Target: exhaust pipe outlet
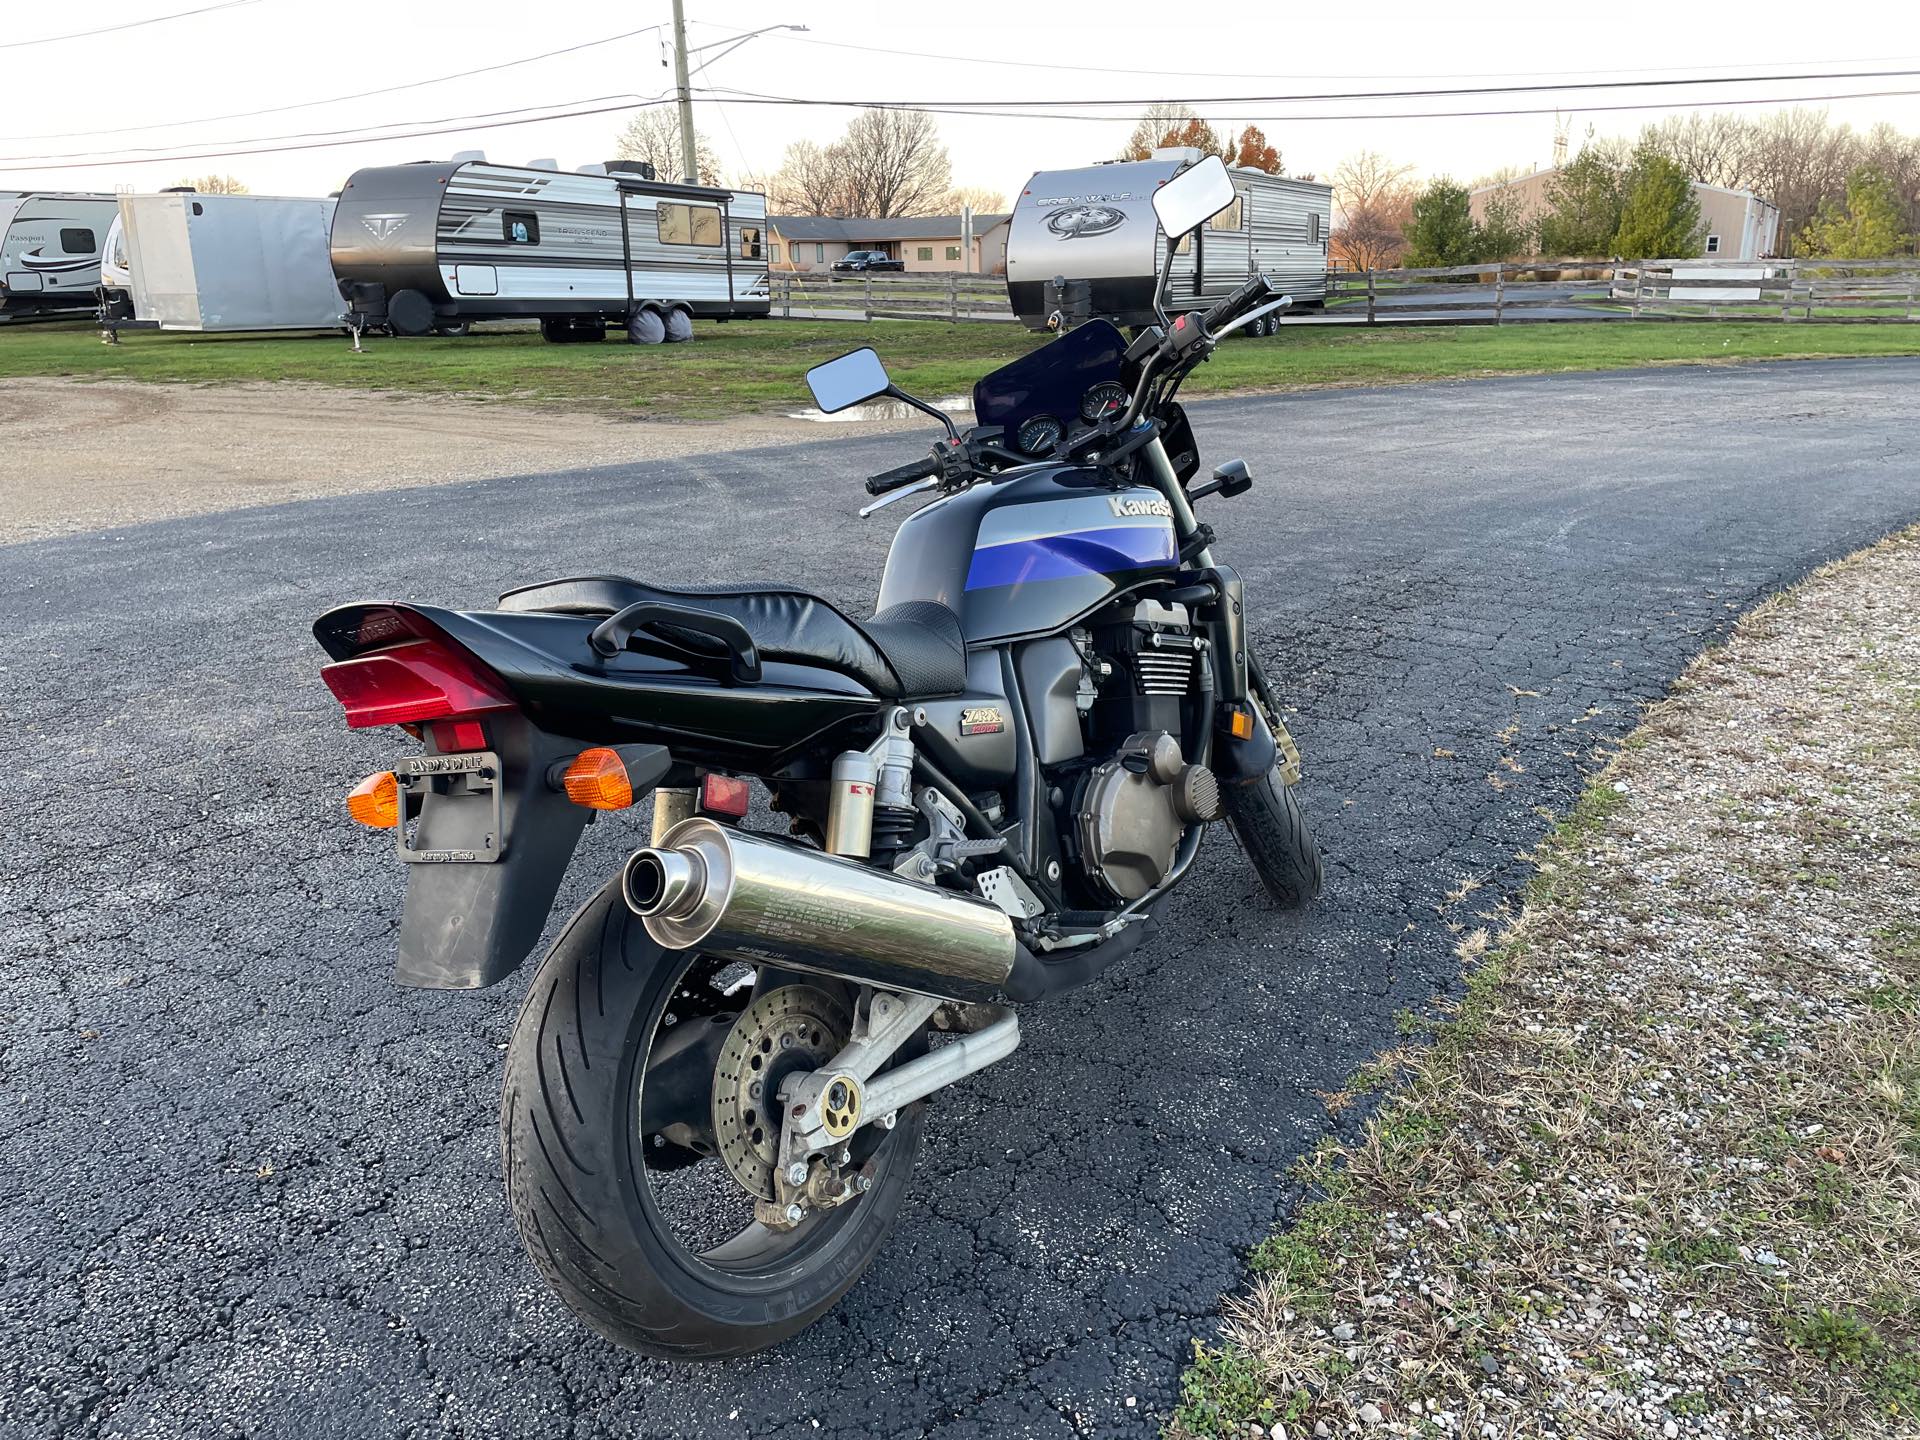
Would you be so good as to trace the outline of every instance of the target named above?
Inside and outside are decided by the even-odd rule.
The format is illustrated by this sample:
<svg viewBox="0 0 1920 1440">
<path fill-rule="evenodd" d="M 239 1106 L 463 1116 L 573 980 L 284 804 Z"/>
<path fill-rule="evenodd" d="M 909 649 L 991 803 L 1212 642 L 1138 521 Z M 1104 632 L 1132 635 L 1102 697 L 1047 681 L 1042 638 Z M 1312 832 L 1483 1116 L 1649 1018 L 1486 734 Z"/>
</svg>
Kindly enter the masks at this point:
<svg viewBox="0 0 1920 1440">
<path fill-rule="evenodd" d="M 623 897 L 656 943 L 836 975 L 862 983 L 959 1000 L 988 999 L 1000 991 L 1014 967 L 1016 948 L 1010 918 L 993 905 L 921 885 L 777 838 L 726 829 L 708 818 L 695 817 L 674 825 L 657 844 L 634 852 L 622 873 Z"/>
</svg>

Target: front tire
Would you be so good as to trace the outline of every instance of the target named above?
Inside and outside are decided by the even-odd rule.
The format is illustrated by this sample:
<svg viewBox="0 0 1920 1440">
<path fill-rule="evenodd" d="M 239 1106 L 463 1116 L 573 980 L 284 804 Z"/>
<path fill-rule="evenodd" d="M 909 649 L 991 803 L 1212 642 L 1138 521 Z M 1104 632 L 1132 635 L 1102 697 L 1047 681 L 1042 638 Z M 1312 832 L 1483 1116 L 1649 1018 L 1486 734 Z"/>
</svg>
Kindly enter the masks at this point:
<svg viewBox="0 0 1920 1440">
<path fill-rule="evenodd" d="M 785 1238 L 754 1223 L 727 1240 L 702 1206 L 705 1199 L 745 1201 L 719 1160 L 682 1151 L 664 1173 L 652 1166 L 641 1120 L 641 1079 L 670 1004 L 685 1013 L 672 1023 L 727 1025 L 715 996 L 693 1001 L 690 978 L 705 957 L 659 948 L 623 903 L 616 879 L 574 916 L 541 965 L 521 1010 L 509 1049 L 501 1109 L 503 1164 L 512 1213 L 526 1249 L 546 1282 L 579 1318 L 612 1341 L 656 1357 L 690 1359 L 736 1356 L 774 1345 L 817 1321 L 854 1285 L 882 1246 L 902 1206 L 924 1122 L 924 1105 L 908 1107 L 871 1156 L 873 1188 L 853 1201 L 816 1213 Z M 688 1243 L 667 1213 L 675 1199 L 718 1244 Z"/>
<path fill-rule="evenodd" d="M 1282 779 L 1277 763 L 1266 775 L 1248 784 L 1222 787 L 1228 821 L 1276 906 L 1283 909 L 1300 909 L 1320 894 L 1324 878 L 1321 856 L 1293 788 Z"/>
</svg>

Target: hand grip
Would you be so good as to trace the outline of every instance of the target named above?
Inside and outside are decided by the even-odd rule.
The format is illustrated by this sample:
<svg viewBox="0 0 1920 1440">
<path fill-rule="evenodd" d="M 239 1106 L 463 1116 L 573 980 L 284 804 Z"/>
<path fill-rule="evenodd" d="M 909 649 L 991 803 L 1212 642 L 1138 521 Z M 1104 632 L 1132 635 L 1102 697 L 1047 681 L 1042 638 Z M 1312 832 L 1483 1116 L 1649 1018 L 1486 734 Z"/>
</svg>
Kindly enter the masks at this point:
<svg viewBox="0 0 1920 1440">
<path fill-rule="evenodd" d="M 1208 334 L 1228 323 L 1244 310 L 1272 295 L 1272 287 L 1264 275 L 1256 275 L 1204 313 L 1202 322 Z"/>
<path fill-rule="evenodd" d="M 877 496 L 909 484 L 938 475 L 941 465 L 937 458 L 930 456 L 924 459 L 869 477 L 864 485 L 868 493 Z"/>
</svg>

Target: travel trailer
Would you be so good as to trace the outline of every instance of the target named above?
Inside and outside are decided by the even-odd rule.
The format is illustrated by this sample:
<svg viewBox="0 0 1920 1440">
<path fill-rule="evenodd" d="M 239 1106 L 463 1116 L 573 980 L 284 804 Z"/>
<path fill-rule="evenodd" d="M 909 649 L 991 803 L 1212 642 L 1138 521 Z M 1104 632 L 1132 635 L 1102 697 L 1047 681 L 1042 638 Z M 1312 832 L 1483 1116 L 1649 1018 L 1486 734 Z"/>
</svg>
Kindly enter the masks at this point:
<svg viewBox="0 0 1920 1440">
<path fill-rule="evenodd" d="M 1024 186 L 1011 216 L 1006 263 L 1009 298 L 1016 315 L 1032 330 L 1060 329 L 1097 317 L 1125 326 L 1152 323 L 1154 290 L 1167 245 L 1151 204 L 1155 191 L 1203 157 L 1198 149 L 1157 149 L 1149 159 L 1037 173 Z M 1259 273 L 1299 306 L 1324 303 L 1327 292 L 1327 252 L 1332 206 L 1330 186 L 1243 168 L 1230 170 L 1236 200 L 1176 247 L 1166 303 L 1170 310 L 1203 310 Z M 1270 334 L 1277 315 L 1261 327 Z"/>
<path fill-rule="evenodd" d="M 102 244 L 118 208 L 113 195 L 28 191 L 0 191 L 0 320 L 91 309 L 99 279 Z"/>
<path fill-rule="evenodd" d="M 195 332 L 340 329 L 346 325 L 345 307 L 330 263 L 329 238 L 335 201 L 315 198 L 201 194 L 184 189 L 152 194 L 123 196 L 106 240 L 99 291 L 99 321 L 107 332 L 133 327 Z"/>
<path fill-rule="evenodd" d="M 378 167 L 356 171 L 341 192 L 332 227 L 331 261 L 356 326 L 381 325 L 406 336 L 475 320 L 538 318 L 549 341 L 601 340 L 612 323 L 638 344 L 689 338 L 692 318 L 739 319 L 770 313 L 764 194 L 661 182 L 644 163 L 615 161 L 567 173 L 544 161 L 518 168 L 458 156 L 452 161 Z"/>
</svg>

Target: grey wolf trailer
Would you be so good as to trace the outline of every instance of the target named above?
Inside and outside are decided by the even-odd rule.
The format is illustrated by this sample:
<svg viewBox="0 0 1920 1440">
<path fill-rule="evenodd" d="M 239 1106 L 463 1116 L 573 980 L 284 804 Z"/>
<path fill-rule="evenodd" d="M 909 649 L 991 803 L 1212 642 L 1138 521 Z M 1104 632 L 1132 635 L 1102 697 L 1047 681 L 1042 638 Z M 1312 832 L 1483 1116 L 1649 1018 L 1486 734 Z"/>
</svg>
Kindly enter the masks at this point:
<svg viewBox="0 0 1920 1440">
<path fill-rule="evenodd" d="M 341 193 L 332 228 L 331 261 L 355 321 L 410 335 L 474 320 L 537 317 L 548 340 L 603 339 L 609 322 L 624 326 L 635 342 L 688 338 L 693 317 L 724 319 L 764 317 L 770 312 L 764 195 L 655 181 L 649 166 L 616 161 L 571 173 L 457 160 L 365 169 L 354 173 Z"/>
<path fill-rule="evenodd" d="M 331 266 L 329 238 L 335 201 L 315 198 L 200 194 L 185 190 L 120 197 L 119 211 L 108 234 L 99 295 L 101 325 L 110 332 L 127 326 L 186 331 L 339 329 L 346 324 L 345 307 Z"/>
<path fill-rule="evenodd" d="M 1020 320 L 1034 330 L 1065 328 L 1091 318 L 1105 318 L 1122 326 L 1152 323 L 1155 285 L 1167 243 L 1151 206 L 1153 192 L 1201 158 L 1198 149 L 1156 150 L 1150 159 L 1034 174 L 1020 193 L 1010 221 L 1006 268 L 1010 304 Z M 1327 293 L 1327 248 L 1331 219 L 1331 186 L 1234 168 L 1235 201 L 1181 243 L 1175 252 L 1167 300 L 1169 310 L 1203 310 L 1258 274 L 1299 305 L 1323 303 Z"/>
<path fill-rule="evenodd" d="M 0 319 L 91 309 L 99 276 L 102 244 L 118 208 L 113 195 L 0 190 Z"/>
</svg>

